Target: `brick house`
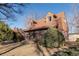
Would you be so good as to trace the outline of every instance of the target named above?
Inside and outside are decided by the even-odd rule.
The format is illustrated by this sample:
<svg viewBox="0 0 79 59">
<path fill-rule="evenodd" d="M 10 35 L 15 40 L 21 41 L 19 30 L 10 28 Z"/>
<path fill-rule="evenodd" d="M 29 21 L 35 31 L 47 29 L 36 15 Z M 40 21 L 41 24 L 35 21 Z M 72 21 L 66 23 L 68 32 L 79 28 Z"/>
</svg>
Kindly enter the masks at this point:
<svg viewBox="0 0 79 59">
<path fill-rule="evenodd" d="M 39 32 L 43 30 L 45 30 L 52 26 L 53 27 L 57 28 L 57 29 L 63 33 L 66 38 L 68 35 L 68 27 L 67 22 L 65 17 L 65 13 L 63 12 L 62 12 L 58 14 L 54 14 L 50 12 L 48 12 L 48 14 L 43 18 L 39 20 L 30 20 L 29 25 L 30 25 L 28 29 L 23 31 L 30 33 L 31 32 L 39 31 Z"/>
</svg>

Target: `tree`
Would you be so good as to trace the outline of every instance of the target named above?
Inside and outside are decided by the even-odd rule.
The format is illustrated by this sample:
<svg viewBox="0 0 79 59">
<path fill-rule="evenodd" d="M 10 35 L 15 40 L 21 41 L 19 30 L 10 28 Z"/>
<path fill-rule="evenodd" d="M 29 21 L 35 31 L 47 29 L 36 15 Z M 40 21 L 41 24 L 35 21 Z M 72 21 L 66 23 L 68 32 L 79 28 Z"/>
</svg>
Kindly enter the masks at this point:
<svg viewBox="0 0 79 59">
<path fill-rule="evenodd" d="M 52 28 L 52 27 L 47 30 L 47 31 L 44 35 L 41 41 L 40 40 L 41 45 L 42 45 L 49 48 L 56 47 L 60 47 L 61 43 L 62 45 L 65 40 L 64 35 L 55 28 Z"/>
<path fill-rule="evenodd" d="M 79 5 L 75 4 L 73 9 L 74 13 L 74 16 L 73 20 L 74 18 L 74 23 L 76 28 L 76 32 L 79 32 L 79 11 L 78 6 Z"/>
<path fill-rule="evenodd" d="M 9 26 L 4 23 L 4 22 L 0 21 L 0 41 L 11 40 L 13 39 L 13 31 L 8 27 Z"/>
<path fill-rule="evenodd" d="M 5 18 L 0 17 L 2 19 L 8 19 L 9 18 L 14 19 L 15 17 L 16 12 L 17 14 L 21 14 L 23 11 L 22 12 L 22 7 L 23 7 L 27 4 L 17 3 L 2 3 L 4 4 L 0 4 L 0 15 L 1 13 L 4 17 Z"/>
<path fill-rule="evenodd" d="M 28 15 L 26 20 L 25 21 L 25 28 L 27 28 L 31 27 L 31 23 L 33 20 L 37 20 L 38 19 L 37 16 L 38 16 L 36 12 L 32 11 L 30 11 L 29 15 Z"/>
<path fill-rule="evenodd" d="M 70 23 L 69 23 L 71 27 L 70 29 L 73 31 L 74 29 L 75 31 L 73 32 L 79 32 L 79 11 L 78 6 L 79 8 L 78 4 L 72 4 L 71 10 L 72 12 L 72 17 L 67 17 L 70 18 Z"/>
</svg>

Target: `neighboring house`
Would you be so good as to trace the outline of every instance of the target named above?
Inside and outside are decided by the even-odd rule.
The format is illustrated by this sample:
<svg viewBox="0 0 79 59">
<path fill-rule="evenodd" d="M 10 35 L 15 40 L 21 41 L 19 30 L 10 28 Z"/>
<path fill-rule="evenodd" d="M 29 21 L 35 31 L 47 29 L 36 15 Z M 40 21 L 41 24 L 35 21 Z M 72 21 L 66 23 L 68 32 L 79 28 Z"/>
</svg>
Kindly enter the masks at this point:
<svg viewBox="0 0 79 59">
<path fill-rule="evenodd" d="M 70 33 L 69 36 L 69 41 L 76 41 L 79 37 L 79 33 Z"/>
<path fill-rule="evenodd" d="M 40 19 L 41 20 L 30 20 L 29 25 L 30 25 L 28 29 L 24 31 L 29 33 L 32 32 L 45 30 L 52 26 L 53 27 L 57 28 L 57 29 L 63 33 L 66 38 L 68 34 L 68 27 L 67 23 L 64 12 L 62 12 L 58 14 L 54 14 L 50 12 L 48 12 L 48 13 L 45 17 Z"/>
</svg>

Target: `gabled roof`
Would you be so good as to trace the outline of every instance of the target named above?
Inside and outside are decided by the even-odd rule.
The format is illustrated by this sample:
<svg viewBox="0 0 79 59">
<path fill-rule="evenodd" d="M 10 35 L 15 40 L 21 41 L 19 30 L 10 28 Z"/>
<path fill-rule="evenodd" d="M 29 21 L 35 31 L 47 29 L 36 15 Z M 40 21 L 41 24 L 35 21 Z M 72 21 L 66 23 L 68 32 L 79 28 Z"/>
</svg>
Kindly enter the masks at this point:
<svg viewBox="0 0 79 59">
<path fill-rule="evenodd" d="M 47 29 L 49 27 L 45 25 L 47 24 L 46 23 L 44 19 L 40 20 L 33 21 L 33 25 L 30 25 L 33 27 L 28 28 L 26 31 L 38 30 L 43 29 Z"/>
</svg>

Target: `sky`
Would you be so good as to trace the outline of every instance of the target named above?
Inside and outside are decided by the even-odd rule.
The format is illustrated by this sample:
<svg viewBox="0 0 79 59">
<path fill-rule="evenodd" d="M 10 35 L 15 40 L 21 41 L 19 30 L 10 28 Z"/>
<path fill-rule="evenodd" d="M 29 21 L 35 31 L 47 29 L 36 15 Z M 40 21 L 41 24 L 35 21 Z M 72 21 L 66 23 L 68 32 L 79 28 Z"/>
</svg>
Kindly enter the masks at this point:
<svg viewBox="0 0 79 59">
<path fill-rule="evenodd" d="M 25 26 L 29 26 L 27 24 L 29 17 L 30 16 L 34 15 L 32 16 L 37 18 L 35 19 L 39 19 L 45 16 L 45 14 L 46 16 L 49 11 L 55 14 L 59 13 L 64 11 L 67 16 L 68 18 L 68 16 L 71 17 L 73 12 L 71 9 L 72 9 L 73 4 L 63 3 L 31 3 L 27 5 L 26 3 L 26 5 L 28 6 L 24 7 L 23 14 L 19 15 L 16 15 L 16 19 L 18 20 L 14 21 L 11 21 L 13 20 L 8 21 L 8 25 L 12 28 L 16 27 L 24 29 L 27 27 Z M 71 20 L 67 19 L 68 22 L 71 22 L 69 21 Z M 25 25 L 25 23 L 26 23 L 26 24 Z M 70 29 L 70 31 L 71 31 L 71 30 Z"/>
</svg>

